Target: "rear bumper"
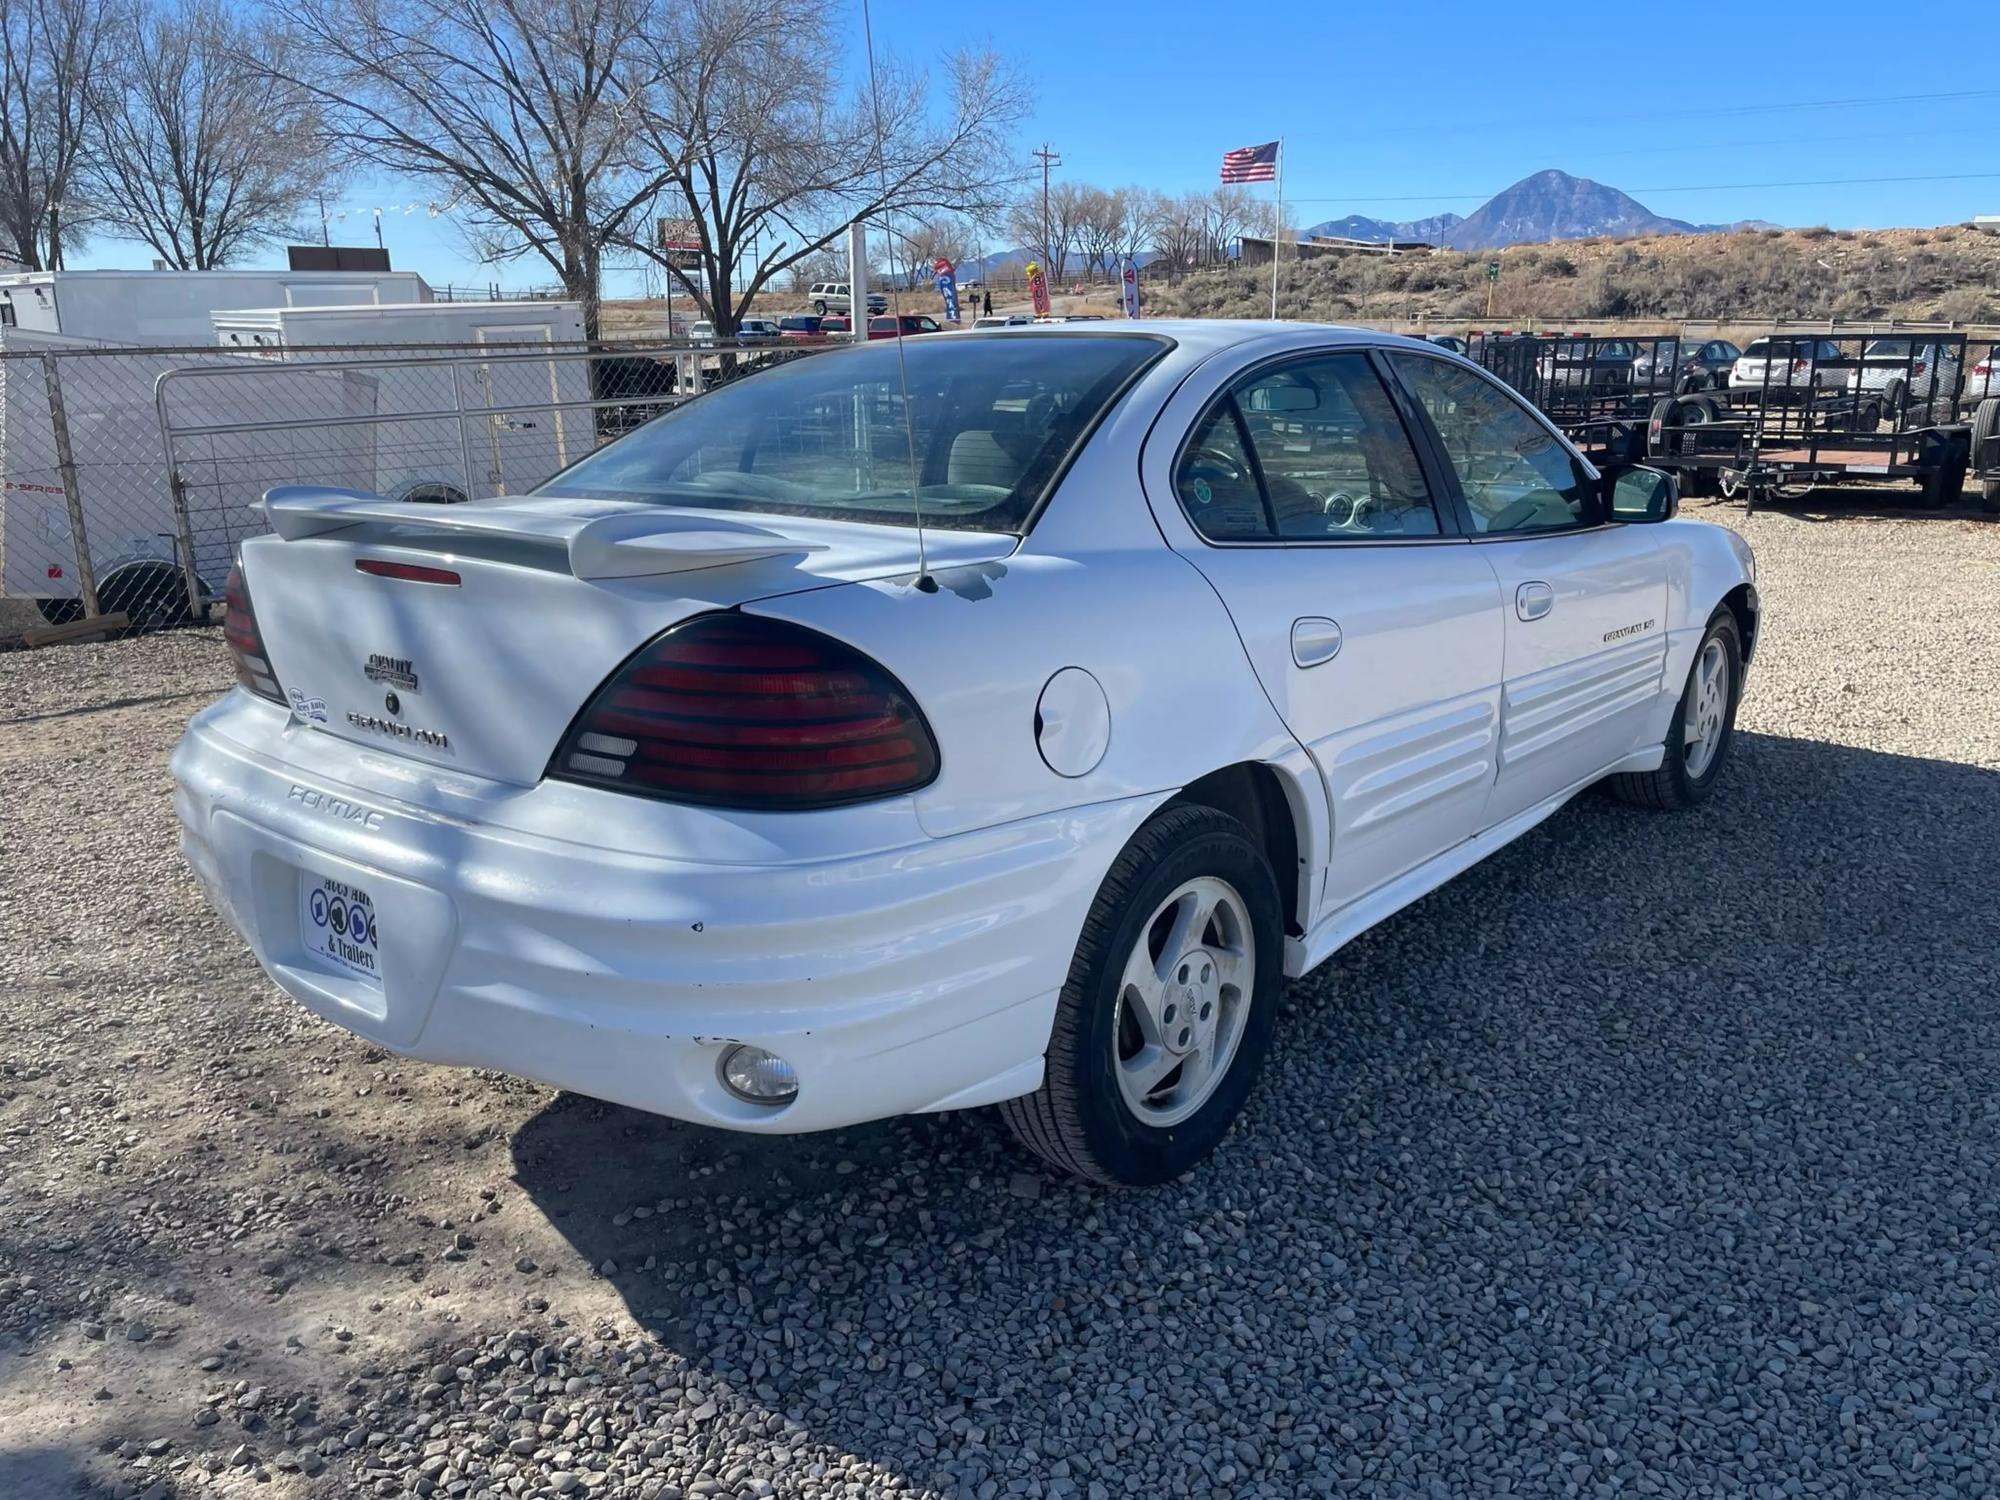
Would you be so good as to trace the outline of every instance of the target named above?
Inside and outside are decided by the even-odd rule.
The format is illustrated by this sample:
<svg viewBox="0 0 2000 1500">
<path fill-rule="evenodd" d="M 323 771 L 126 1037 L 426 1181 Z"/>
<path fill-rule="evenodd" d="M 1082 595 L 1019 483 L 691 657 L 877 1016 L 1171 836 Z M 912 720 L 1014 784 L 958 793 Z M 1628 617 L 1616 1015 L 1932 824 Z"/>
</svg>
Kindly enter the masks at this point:
<svg viewBox="0 0 2000 1500">
<path fill-rule="evenodd" d="M 210 897 L 279 986 L 316 1014 L 401 1054 L 440 1063 L 489 1067 L 688 1121 L 771 1134 L 830 1128 L 898 1114 L 991 1103 L 1038 1087 L 1056 1001 L 1090 902 L 1110 862 L 1153 805 L 1139 798 L 843 858 L 724 864 L 605 848 L 580 827 L 570 839 L 468 820 L 425 802 L 418 783 L 369 775 L 376 758 L 356 751 L 351 780 L 286 757 L 285 715 L 237 691 L 196 718 L 171 759 L 184 851 Z M 300 929 L 300 881 L 334 879 L 367 891 L 380 918 L 381 984 L 346 976 L 307 952 Z M 738 1100 L 718 1079 L 722 1051 L 741 1040 L 790 1060 L 801 1079 L 796 1099 L 778 1108 Z M 607 819 L 619 818 L 627 798 L 589 792 Z"/>
</svg>

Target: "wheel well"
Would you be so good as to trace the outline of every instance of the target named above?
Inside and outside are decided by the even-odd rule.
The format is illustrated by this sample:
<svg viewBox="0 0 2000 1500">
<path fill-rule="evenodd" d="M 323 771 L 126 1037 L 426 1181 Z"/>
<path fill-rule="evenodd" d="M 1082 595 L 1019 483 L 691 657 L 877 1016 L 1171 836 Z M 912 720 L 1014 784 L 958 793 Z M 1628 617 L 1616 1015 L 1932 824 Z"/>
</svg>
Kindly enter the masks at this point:
<svg viewBox="0 0 2000 1500">
<path fill-rule="evenodd" d="M 1264 849 L 1278 883 L 1287 932 L 1292 935 L 1304 934 L 1300 889 L 1304 876 L 1300 858 L 1298 825 L 1281 778 L 1269 765 L 1249 761 L 1220 769 L 1189 783 L 1168 805 L 1195 804 L 1214 808 L 1244 822 Z"/>
<path fill-rule="evenodd" d="M 1746 664 L 1750 661 L 1755 649 L 1758 613 L 1750 604 L 1751 589 L 1749 584 L 1741 584 L 1727 594 L 1723 602 L 1730 609 L 1736 620 L 1743 647 L 1743 659 Z"/>
</svg>

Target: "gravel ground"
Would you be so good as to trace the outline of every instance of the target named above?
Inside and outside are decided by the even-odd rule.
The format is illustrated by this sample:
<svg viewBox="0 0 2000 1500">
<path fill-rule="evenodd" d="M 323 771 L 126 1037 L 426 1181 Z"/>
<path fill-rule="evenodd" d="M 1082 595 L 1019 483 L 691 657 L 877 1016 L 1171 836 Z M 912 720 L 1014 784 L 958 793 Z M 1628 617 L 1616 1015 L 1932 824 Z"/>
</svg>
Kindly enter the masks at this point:
<svg viewBox="0 0 2000 1500">
<path fill-rule="evenodd" d="M 1798 509 L 1742 520 L 1761 556 L 1768 625 L 1725 786 L 1697 815 L 1654 817 L 1591 796 L 1291 986 L 1267 1078 L 1216 1160 L 1171 1189 L 1110 1194 L 1046 1180 L 979 1114 L 769 1142 L 705 1132 L 504 1078 L 407 1064 L 311 1019 L 264 981 L 180 867 L 163 760 L 188 713 L 228 680 L 215 632 L 0 657 L 0 1485 L 0 1495 L 1137 1495 L 1991 1495 L 2000 1489 L 2000 1291 L 1996 1291 L 2000 951 L 2000 525 Z"/>
</svg>

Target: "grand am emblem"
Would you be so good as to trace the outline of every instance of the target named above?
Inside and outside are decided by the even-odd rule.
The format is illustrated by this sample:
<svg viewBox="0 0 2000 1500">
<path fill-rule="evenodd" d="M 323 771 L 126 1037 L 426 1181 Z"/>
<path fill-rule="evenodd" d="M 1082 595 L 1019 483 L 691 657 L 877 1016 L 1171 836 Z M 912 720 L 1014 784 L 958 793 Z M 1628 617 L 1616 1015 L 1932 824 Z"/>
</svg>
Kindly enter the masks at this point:
<svg viewBox="0 0 2000 1500">
<path fill-rule="evenodd" d="M 380 654 L 371 654 L 364 666 L 364 673 L 368 680 L 410 692 L 418 691 L 418 677 L 410 659 L 396 658 Z"/>
<path fill-rule="evenodd" d="M 436 749 L 447 750 L 451 747 L 446 732 L 414 726 L 375 715 L 349 711 L 346 715 L 347 722 L 354 727 Z"/>
</svg>

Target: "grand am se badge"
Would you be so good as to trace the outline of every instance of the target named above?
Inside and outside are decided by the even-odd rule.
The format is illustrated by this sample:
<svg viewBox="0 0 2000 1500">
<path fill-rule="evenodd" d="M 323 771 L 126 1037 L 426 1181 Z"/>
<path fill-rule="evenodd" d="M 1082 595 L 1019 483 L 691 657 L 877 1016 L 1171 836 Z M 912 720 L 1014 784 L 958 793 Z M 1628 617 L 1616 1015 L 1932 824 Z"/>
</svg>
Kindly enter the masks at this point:
<svg viewBox="0 0 2000 1500">
<path fill-rule="evenodd" d="M 438 749 L 449 749 L 451 744 L 445 732 L 409 725 L 379 716 L 349 711 L 345 716 L 350 726 Z"/>
</svg>

